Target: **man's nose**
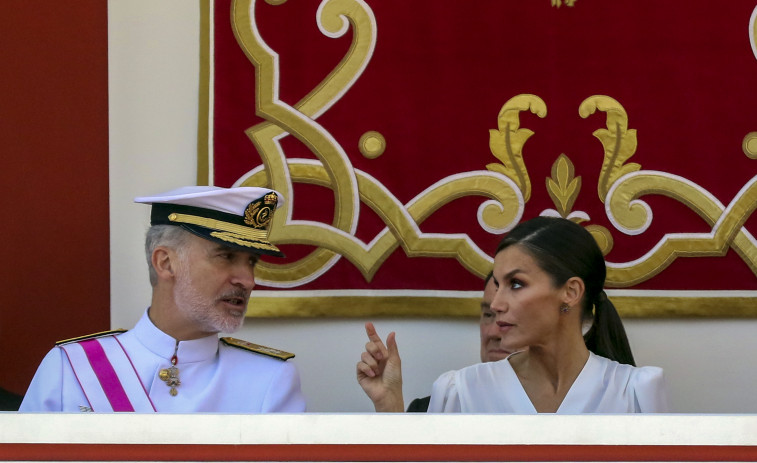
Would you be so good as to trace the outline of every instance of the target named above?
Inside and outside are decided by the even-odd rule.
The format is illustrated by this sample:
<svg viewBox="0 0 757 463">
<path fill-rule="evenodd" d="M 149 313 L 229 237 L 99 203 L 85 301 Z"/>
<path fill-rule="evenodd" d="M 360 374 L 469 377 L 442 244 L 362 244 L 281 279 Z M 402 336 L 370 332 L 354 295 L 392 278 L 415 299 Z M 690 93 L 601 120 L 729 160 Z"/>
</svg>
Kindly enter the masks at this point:
<svg viewBox="0 0 757 463">
<path fill-rule="evenodd" d="M 235 266 L 233 275 L 232 276 L 232 283 L 243 287 L 248 290 L 252 290 L 255 286 L 254 271 L 254 267 L 247 264 L 243 264 Z"/>
</svg>

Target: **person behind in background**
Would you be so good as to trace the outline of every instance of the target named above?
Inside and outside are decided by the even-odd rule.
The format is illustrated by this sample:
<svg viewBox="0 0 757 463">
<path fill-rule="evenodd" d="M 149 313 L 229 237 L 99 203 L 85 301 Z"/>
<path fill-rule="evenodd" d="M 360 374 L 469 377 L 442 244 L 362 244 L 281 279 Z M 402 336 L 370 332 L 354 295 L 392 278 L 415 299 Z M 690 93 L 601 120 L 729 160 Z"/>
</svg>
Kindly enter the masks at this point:
<svg viewBox="0 0 757 463">
<path fill-rule="evenodd" d="M 388 350 L 377 334 L 373 324 L 369 322 L 366 326 L 366 332 L 369 338 L 363 358 L 357 367 L 357 377 L 359 383 L 373 403 L 377 412 L 403 412 L 404 403 L 399 354 L 394 357 L 388 356 Z M 494 319 L 495 318 L 490 306 L 496 290 L 491 272 L 486 276 L 480 315 L 480 357 L 482 362 L 491 362 L 501 360 L 510 355 L 511 351 L 504 349 L 501 344 L 502 338 Z M 369 364 L 378 368 L 378 358 L 391 358 L 391 362 L 397 361 L 390 365 L 386 377 L 382 374 L 371 376 L 373 370 L 364 368 Z M 426 412 L 430 401 L 430 396 L 414 399 L 407 408 L 407 412 Z M 387 343 L 392 349 L 396 349 L 395 333 L 390 333 Z"/>
<path fill-rule="evenodd" d="M 135 202 L 152 204 L 151 225 L 147 233 L 145 246 L 152 292 L 152 303 L 132 330 L 101 333 L 58 343 L 43 360 L 21 404 L 20 411 L 108 412 L 121 411 L 154 412 L 221 412 L 226 413 L 303 412 L 305 404 L 296 367 L 286 361 L 292 354 L 232 338 L 219 338 L 217 334 L 234 332 L 242 326 L 254 281 L 254 269 L 261 255 L 284 256 L 267 238 L 271 215 L 282 200 L 276 191 L 256 188 L 185 187 L 156 196 L 136 198 Z"/>
<path fill-rule="evenodd" d="M 17 411 L 21 403 L 22 396 L 16 394 L 10 391 L 4 389 L 0 386 L 0 411 Z"/>
<path fill-rule="evenodd" d="M 606 266 L 601 251 L 590 233 L 577 224 L 562 218 L 538 217 L 517 225 L 500 244 L 495 255 L 493 277 L 496 290 L 491 307 L 502 336 L 502 347 L 513 350 L 526 345 L 525 350 L 511 354 L 505 361 L 478 364 L 442 374 L 433 385 L 428 412 L 499 413 L 611 413 L 668 412 L 668 405 L 662 369 L 655 367 L 636 367 L 620 317 L 603 289 L 606 275 Z M 381 367 L 391 362 L 396 350 L 389 347 L 387 359 L 380 359 L 377 365 L 365 365 L 362 371 L 372 370 L 375 376 L 382 372 Z M 584 337 L 582 330 L 584 320 L 591 320 L 591 327 Z"/>
</svg>

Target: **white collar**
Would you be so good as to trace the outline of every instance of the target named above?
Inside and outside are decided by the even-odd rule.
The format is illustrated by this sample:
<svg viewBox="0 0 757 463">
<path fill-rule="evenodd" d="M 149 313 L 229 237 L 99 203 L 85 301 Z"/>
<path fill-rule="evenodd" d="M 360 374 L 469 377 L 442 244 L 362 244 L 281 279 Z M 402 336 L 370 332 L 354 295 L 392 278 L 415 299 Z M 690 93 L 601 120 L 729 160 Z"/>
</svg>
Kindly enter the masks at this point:
<svg viewBox="0 0 757 463">
<path fill-rule="evenodd" d="M 180 341 L 176 352 L 176 340 L 156 327 L 149 317 L 146 310 L 132 331 L 136 338 L 142 345 L 155 354 L 170 361 L 175 351 L 180 363 L 198 362 L 208 360 L 214 357 L 218 350 L 218 338 L 215 334 L 198 339 L 186 341 Z"/>
</svg>

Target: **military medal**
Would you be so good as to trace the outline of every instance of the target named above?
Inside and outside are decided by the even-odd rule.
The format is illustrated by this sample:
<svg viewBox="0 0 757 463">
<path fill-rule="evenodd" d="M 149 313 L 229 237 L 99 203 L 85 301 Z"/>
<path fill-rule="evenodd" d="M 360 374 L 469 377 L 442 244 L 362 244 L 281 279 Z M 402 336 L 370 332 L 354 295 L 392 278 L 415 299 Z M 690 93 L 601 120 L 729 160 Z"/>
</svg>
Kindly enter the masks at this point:
<svg viewBox="0 0 757 463">
<path fill-rule="evenodd" d="M 176 366 L 178 359 L 176 354 L 178 349 L 178 343 L 177 341 L 176 349 L 171 359 L 171 366 L 168 368 L 161 369 L 159 373 L 159 378 L 166 383 L 167 386 L 171 388 L 169 392 L 171 396 L 175 396 L 179 393 L 177 389 L 181 383 L 179 379 L 179 370 Z"/>
</svg>

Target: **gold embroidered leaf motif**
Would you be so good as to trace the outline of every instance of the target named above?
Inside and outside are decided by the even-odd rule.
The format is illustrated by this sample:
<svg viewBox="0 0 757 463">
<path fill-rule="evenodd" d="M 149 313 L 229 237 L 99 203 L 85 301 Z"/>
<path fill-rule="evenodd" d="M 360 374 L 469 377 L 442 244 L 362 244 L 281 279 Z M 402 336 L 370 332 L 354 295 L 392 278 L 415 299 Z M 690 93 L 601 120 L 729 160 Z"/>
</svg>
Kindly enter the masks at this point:
<svg viewBox="0 0 757 463">
<path fill-rule="evenodd" d="M 604 198 L 614 182 L 625 174 L 639 170 L 642 167 L 636 163 L 623 164 L 635 153 L 637 143 L 636 130 L 630 130 L 624 131 L 620 124 L 616 124 L 615 130 L 600 129 L 594 132 L 594 136 L 600 140 L 605 148 L 605 154 L 600 175 L 600 198 Z"/>
<path fill-rule="evenodd" d="M 599 129 L 592 133 L 602 144 L 604 148 L 604 158 L 598 182 L 598 192 L 600 199 L 603 203 L 612 185 L 622 176 L 640 169 L 642 165 L 635 163 L 625 164 L 635 153 L 637 146 L 636 129 L 628 130 L 628 118 L 624 108 L 617 101 L 610 97 L 601 95 L 595 95 L 584 100 L 579 107 L 579 113 L 582 118 L 586 118 L 598 110 L 606 113 L 606 129 Z"/>
<path fill-rule="evenodd" d="M 546 105 L 542 99 L 535 95 L 527 94 L 521 94 L 510 99 L 503 105 L 498 116 L 498 130 L 490 129 L 490 149 L 492 153 L 503 164 L 488 164 L 486 169 L 506 175 L 521 189 L 525 203 L 530 199 L 531 191 L 531 182 L 523 158 L 522 151 L 526 141 L 534 132 L 528 129 L 520 129 L 519 113 L 529 110 L 541 118 L 546 117 Z"/>
<path fill-rule="evenodd" d="M 557 210 L 562 217 L 567 217 L 571 211 L 579 193 L 581 186 L 581 177 L 574 177 L 575 173 L 575 169 L 573 164 L 565 154 L 561 154 L 552 166 L 551 173 L 552 177 L 546 179 L 546 184 L 547 190 L 555 205 Z"/>
</svg>

